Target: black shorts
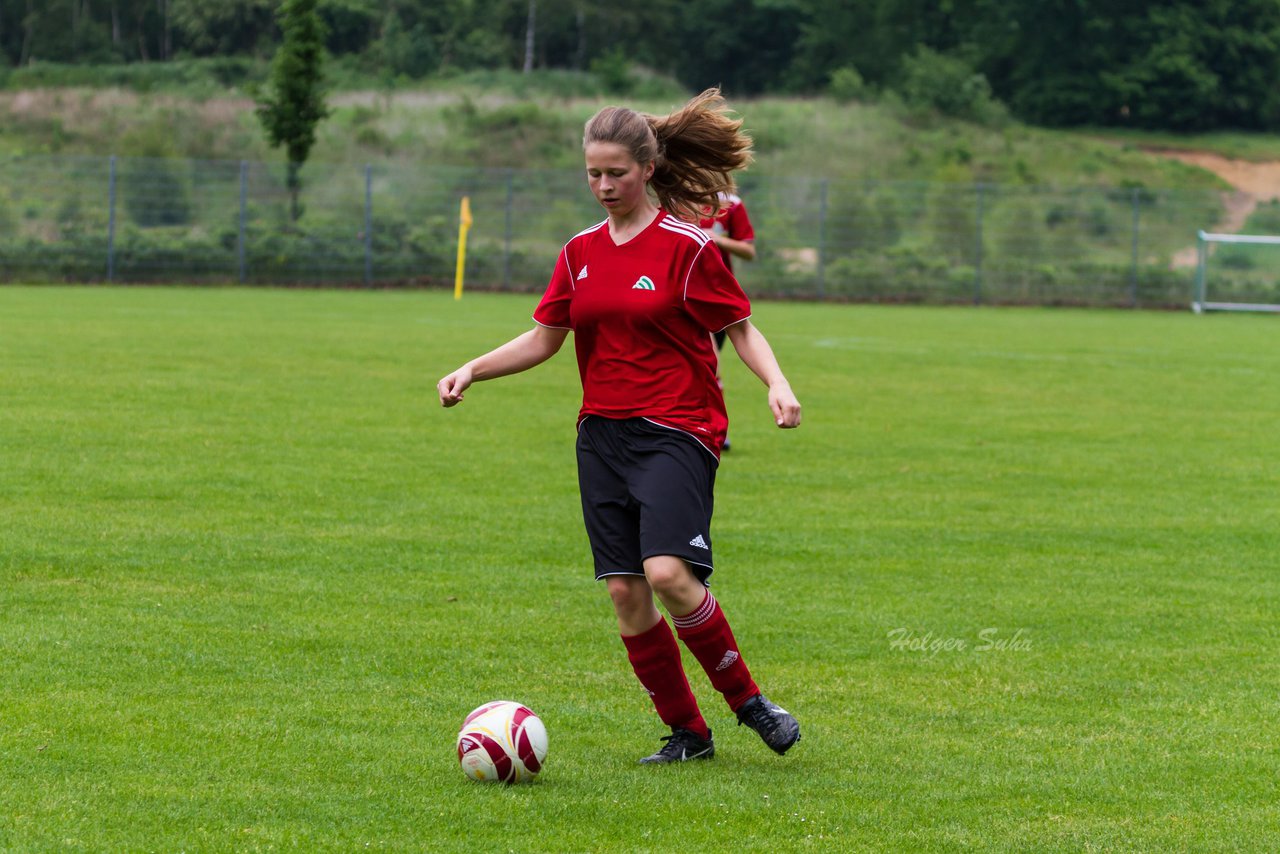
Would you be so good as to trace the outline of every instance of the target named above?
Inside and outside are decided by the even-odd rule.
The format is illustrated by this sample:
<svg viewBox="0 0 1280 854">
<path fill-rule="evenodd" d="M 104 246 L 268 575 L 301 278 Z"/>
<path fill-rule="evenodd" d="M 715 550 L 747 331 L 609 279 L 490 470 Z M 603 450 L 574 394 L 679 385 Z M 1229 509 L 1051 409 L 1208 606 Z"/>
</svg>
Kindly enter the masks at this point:
<svg viewBox="0 0 1280 854">
<path fill-rule="evenodd" d="M 640 418 L 617 420 L 590 415 L 580 423 L 577 442 L 578 471 L 584 519 L 593 554 L 596 579 L 612 575 L 643 575 L 643 559 L 668 554 L 686 560 L 704 585 L 713 570 L 710 527 L 717 460 L 694 437 Z"/>
</svg>

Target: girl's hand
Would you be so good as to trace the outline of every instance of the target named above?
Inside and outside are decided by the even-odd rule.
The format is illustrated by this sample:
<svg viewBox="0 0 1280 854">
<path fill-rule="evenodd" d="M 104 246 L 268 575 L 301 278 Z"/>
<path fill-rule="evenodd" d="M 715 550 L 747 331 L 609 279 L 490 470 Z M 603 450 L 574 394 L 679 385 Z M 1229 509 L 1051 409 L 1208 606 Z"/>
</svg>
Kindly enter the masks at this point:
<svg viewBox="0 0 1280 854">
<path fill-rule="evenodd" d="M 770 386 L 768 396 L 769 404 L 774 416 L 777 426 L 784 429 L 795 428 L 801 424 L 801 405 L 786 381 L 779 381 Z"/>
<path fill-rule="evenodd" d="M 463 400 L 465 390 L 472 384 L 473 379 L 471 370 L 469 366 L 463 366 L 439 381 L 437 385 L 441 405 L 446 408 L 454 406 Z"/>
</svg>

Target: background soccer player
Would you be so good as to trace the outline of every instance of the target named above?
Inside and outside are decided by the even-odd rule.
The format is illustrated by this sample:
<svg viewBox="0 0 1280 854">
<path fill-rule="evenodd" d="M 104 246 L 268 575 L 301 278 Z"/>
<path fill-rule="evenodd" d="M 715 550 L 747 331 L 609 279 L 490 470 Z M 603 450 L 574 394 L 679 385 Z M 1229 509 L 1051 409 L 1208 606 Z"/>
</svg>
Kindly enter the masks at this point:
<svg viewBox="0 0 1280 854">
<path fill-rule="evenodd" d="M 608 218 L 574 236 L 563 249 L 531 330 L 449 374 L 437 384 L 442 406 L 455 406 L 472 383 L 524 371 L 554 356 L 572 330 L 583 389 L 576 444 L 582 505 L 597 578 L 605 580 L 631 665 L 671 732 L 662 749 L 640 761 L 662 763 L 713 756 L 713 737 L 686 679 L 675 635 L 654 602 L 655 594 L 670 615 L 678 633 L 737 716 L 778 753 L 785 753 L 801 736 L 795 718 L 764 697 L 751 675 L 722 609 L 706 587 L 713 568 L 710 528 L 715 475 L 729 420 L 716 379 L 716 354 L 710 334 L 724 329 L 744 363 L 765 383 L 774 421 L 781 429 L 798 427 L 802 410 L 763 335 L 750 323 L 750 303 L 706 234 L 694 224 L 702 208 L 716 208 L 720 193 L 733 191 L 732 171 L 749 164 L 751 143 L 728 113 L 718 90 L 707 90 L 667 117 L 654 117 L 616 106 L 602 109 L 585 125 L 584 150 L 588 184 Z"/>
<path fill-rule="evenodd" d="M 734 193 L 722 192 L 719 196 L 720 209 L 716 213 L 707 208 L 698 224 L 717 246 L 727 269 L 733 272 L 733 257 L 749 261 L 755 260 L 754 230 L 745 205 L 741 198 Z M 726 333 L 722 330 L 713 334 L 718 352 L 723 349 Z M 722 376 L 717 364 L 717 377 L 723 390 Z M 727 435 L 722 450 L 729 450 L 730 444 Z"/>
<path fill-rule="evenodd" d="M 727 268 L 732 272 L 734 257 L 749 261 L 755 260 L 754 230 L 744 202 L 737 194 L 725 192 L 719 195 L 719 210 L 713 214 L 710 210 L 704 210 L 699 222 L 700 226 L 716 245 Z"/>
</svg>

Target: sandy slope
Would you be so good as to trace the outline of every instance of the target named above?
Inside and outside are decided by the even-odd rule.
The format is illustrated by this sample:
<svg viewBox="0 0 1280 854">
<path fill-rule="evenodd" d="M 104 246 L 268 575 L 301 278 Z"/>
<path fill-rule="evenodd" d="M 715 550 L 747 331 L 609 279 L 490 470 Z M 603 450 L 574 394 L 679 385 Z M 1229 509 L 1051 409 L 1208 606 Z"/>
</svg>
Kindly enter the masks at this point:
<svg viewBox="0 0 1280 854">
<path fill-rule="evenodd" d="M 1260 202 L 1280 199 L 1280 161 L 1256 162 L 1233 159 L 1209 152 L 1170 150 L 1154 150 L 1153 153 L 1183 162 L 1213 172 L 1236 189 L 1223 194 L 1224 214 L 1222 221 L 1214 224 L 1210 230 L 1219 233 L 1235 233 L 1240 231 Z M 1197 262 L 1197 247 L 1188 247 L 1175 254 L 1172 264 L 1173 268 L 1194 267 Z"/>
</svg>

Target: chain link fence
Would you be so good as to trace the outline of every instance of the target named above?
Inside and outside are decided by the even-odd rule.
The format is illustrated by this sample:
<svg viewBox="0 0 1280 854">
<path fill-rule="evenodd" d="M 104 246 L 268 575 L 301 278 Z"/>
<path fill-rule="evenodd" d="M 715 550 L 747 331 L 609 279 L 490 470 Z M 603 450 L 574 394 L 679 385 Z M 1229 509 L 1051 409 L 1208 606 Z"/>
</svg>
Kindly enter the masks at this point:
<svg viewBox="0 0 1280 854">
<path fill-rule="evenodd" d="M 294 222 L 282 164 L 110 157 L 23 156 L 0 160 L 0 279 L 12 282 L 153 282 L 357 286 L 451 286 L 455 269 L 460 199 L 468 195 L 474 217 L 467 257 L 467 287 L 530 291 L 544 288 L 564 241 L 602 216 L 579 171 L 485 170 L 436 166 L 308 164 L 303 170 L 302 215 Z M 757 232 L 758 261 L 736 265 L 745 289 L 756 296 L 896 302 L 1183 306 L 1191 302 L 1197 229 L 1212 227 L 1223 215 L 1224 195 L 1215 191 L 1157 190 L 1139 187 L 1054 189 L 1036 187 L 770 178 L 746 172 L 740 189 Z"/>
</svg>

